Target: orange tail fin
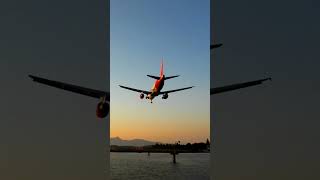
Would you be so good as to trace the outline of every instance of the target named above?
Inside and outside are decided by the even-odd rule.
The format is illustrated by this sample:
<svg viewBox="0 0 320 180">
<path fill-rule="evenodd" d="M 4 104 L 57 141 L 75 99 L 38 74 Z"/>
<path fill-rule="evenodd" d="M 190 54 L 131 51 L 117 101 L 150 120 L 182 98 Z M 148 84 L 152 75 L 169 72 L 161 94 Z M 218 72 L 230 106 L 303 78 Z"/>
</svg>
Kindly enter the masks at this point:
<svg viewBox="0 0 320 180">
<path fill-rule="evenodd" d="M 160 70 L 160 77 L 163 76 L 163 57 L 162 60 Z"/>
</svg>

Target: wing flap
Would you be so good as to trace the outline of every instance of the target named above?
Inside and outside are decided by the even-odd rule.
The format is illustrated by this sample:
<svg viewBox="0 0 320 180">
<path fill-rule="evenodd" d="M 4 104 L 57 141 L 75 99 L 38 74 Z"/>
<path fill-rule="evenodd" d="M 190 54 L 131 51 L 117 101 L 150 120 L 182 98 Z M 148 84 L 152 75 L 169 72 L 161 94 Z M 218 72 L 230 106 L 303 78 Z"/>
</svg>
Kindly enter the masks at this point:
<svg viewBox="0 0 320 180">
<path fill-rule="evenodd" d="M 72 92 L 84 95 L 91 97 L 98 98 L 105 97 L 107 101 L 110 101 L 110 96 L 109 92 L 102 91 L 98 90 L 91 89 L 83 87 L 65 83 L 51 80 L 34 76 L 33 75 L 29 75 L 29 76 L 33 81 L 50 86 Z"/>
</svg>

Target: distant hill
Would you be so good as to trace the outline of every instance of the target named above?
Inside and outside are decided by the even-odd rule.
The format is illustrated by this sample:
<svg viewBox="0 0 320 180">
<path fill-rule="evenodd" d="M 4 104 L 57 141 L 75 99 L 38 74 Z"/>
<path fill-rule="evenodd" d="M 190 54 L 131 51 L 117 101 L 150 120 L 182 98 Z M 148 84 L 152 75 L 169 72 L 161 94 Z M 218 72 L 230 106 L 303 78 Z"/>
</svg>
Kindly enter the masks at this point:
<svg viewBox="0 0 320 180">
<path fill-rule="evenodd" d="M 119 137 L 112 137 L 114 138 L 110 138 L 110 145 L 125 146 L 142 146 L 153 145 L 157 143 L 155 142 L 149 141 L 142 139 L 136 139 L 128 140 L 124 140 Z"/>
</svg>

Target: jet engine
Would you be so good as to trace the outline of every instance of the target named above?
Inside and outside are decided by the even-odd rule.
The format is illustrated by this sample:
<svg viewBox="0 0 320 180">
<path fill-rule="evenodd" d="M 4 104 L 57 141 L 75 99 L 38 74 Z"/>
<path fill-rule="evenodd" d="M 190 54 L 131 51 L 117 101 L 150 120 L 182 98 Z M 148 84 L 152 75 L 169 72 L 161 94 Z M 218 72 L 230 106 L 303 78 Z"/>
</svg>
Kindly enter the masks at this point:
<svg viewBox="0 0 320 180">
<path fill-rule="evenodd" d="M 163 93 L 162 99 L 167 99 L 168 98 L 168 94 L 166 92 L 164 95 Z"/>
<path fill-rule="evenodd" d="M 109 113 L 109 104 L 105 102 L 101 101 L 103 102 L 99 102 L 96 109 L 96 113 L 97 117 L 102 118 L 106 117 Z"/>
<path fill-rule="evenodd" d="M 140 99 L 143 99 L 144 98 L 144 94 L 142 92 L 140 95 Z"/>
</svg>

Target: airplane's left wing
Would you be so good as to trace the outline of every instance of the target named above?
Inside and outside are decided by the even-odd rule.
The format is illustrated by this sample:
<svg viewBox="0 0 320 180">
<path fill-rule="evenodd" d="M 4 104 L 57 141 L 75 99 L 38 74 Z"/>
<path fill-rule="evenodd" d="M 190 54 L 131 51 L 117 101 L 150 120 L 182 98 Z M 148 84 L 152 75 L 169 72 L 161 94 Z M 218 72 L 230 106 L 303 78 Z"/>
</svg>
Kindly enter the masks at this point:
<svg viewBox="0 0 320 180">
<path fill-rule="evenodd" d="M 173 90 L 166 91 L 162 91 L 158 94 L 166 94 L 170 93 L 184 90 L 193 88 L 195 86 L 189 86 L 191 87 L 187 87 Z"/>
<path fill-rule="evenodd" d="M 151 92 L 143 90 L 141 90 L 133 88 L 120 85 L 119 84 L 120 87 L 128 90 L 135 91 L 141 93 L 146 94 L 148 94 L 146 95 L 151 94 Z"/>
<path fill-rule="evenodd" d="M 83 87 L 65 83 L 51 80 L 34 76 L 33 75 L 29 75 L 29 76 L 33 81 L 50 86 L 65 90 L 80 94 L 85 95 L 91 97 L 97 98 L 106 97 L 104 98 L 108 101 L 110 101 L 110 96 L 109 92 L 102 91 L 98 90 L 91 89 Z"/>
</svg>

